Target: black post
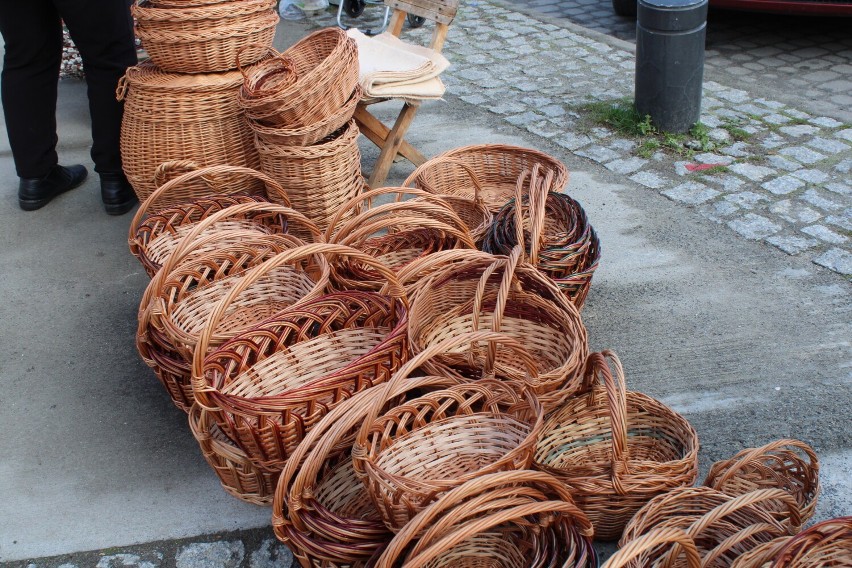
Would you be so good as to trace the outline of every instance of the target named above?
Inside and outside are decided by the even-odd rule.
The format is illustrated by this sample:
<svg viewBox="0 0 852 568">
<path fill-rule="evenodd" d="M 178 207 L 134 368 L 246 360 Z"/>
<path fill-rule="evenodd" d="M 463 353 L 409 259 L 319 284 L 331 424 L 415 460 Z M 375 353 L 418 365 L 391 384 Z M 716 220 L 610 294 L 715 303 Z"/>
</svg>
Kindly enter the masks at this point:
<svg viewBox="0 0 852 568">
<path fill-rule="evenodd" d="M 635 87 L 635 106 L 641 116 L 650 115 L 652 123 L 660 130 L 678 133 L 686 132 L 699 121 L 703 78 L 704 52 L 708 0 L 638 0 Z"/>
</svg>

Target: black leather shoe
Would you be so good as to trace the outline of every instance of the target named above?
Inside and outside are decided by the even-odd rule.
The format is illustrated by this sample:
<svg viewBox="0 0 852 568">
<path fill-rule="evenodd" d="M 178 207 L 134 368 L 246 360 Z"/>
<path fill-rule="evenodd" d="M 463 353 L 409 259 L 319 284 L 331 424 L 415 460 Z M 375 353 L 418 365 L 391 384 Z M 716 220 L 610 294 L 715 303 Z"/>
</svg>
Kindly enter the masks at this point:
<svg viewBox="0 0 852 568">
<path fill-rule="evenodd" d="M 20 208 L 27 211 L 37 210 L 44 206 L 57 196 L 79 186 L 87 178 L 87 169 L 81 165 L 76 165 L 65 167 L 57 164 L 44 178 L 20 178 L 19 190 L 18 194 Z"/>
<path fill-rule="evenodd" d="M 106 212 L 110 215 L 121 215 L 129 211 L 139 201 L 132 187 L 123 172 L 113 173 L 105 172 L 100 174 L 101 193 Z"/>
</svg>

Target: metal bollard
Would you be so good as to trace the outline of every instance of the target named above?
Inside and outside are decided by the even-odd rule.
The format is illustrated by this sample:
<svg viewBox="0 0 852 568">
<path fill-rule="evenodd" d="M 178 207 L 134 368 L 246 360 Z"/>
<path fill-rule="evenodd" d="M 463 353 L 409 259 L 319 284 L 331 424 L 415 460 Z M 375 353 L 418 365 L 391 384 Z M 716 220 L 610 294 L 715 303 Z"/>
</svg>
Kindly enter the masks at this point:
<svg viewBox="0 0 852 568">
<path fill-rule="evenodd" d="M 703 78 L 704 54 L 708 0 L 638 0 L 635 83 L 635 106 L 641 116 L 650 115 L 652 123 L 660 130 L 677 133 L 686 132 L 699 121 Z"/>
</svg>

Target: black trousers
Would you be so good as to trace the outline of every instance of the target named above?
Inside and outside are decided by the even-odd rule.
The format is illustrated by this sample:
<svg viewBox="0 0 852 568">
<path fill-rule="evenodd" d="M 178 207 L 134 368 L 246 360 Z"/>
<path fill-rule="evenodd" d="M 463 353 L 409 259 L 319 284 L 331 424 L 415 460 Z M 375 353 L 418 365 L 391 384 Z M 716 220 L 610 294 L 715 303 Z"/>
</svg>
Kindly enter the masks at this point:
<svg viewBox="0 0 852 568">
<path fill-rule="evenodd" d="M 130 0 L 0 0 L 0 31 L 5 42 L 5 54 L 0 91 L 9 139 L 17 172 L 20 177 L 35 178 L 44 176 L 58 163 L 56 121 L 57 86 L 62 54 L 62 23 L 63 19 L 82 57 L 87 84 L 93 141 L 91 155 L 97 172 L 121 172 L 119 141 L 123 104 L 114 99 L 117 82 L 129 66 L 135 65 L 137 61 L 132 21 L 129 11 Z"/>
</svg>

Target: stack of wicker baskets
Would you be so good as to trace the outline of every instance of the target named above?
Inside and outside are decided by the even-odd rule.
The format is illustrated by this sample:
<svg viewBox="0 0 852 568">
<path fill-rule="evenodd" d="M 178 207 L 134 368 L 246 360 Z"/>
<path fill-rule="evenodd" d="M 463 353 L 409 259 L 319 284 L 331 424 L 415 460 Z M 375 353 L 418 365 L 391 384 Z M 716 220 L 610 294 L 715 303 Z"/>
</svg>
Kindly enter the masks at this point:
<svg viewBox="0 0 852 568">
<path fill-rule="evenodd" d="M 262 169 L 289 189 L 292 204 L 324 229 L 328 226 L 330 218 L 342 204 L 358 193 L 363 186 L 360 169 L 360 154 L 357 143 L 360 130 L 351 119 L 359 99 L 357 46 L 340 28 L 326 28 L 310 34 L 282 53 L 270 50 L 271 57 L 252 68 L 243 70 L 244 81 L 237 98 L 252 130 Z"/>
<path fill-rule="evenodd" d="M 132 7 L 137 34 L 150 57 L 148 61 L 129 69 L 118 86 L 117 97 L 126 102 L 120 142 L 124 170 L 140 201 L 144 201 L 155 189 L 154 170 L 164 162 L 175 160 L 191 160 L 200 166 L 227 165 L 257 168 L 260 163 L 250 130 L 244 121 L 236 95 L 243 81 L 236 58 L 239 52 L 242 65 L 250 65 L 265 57 L 272 43 L 279 18 L 273 0 L 148 0 Z"/>
</svg>

